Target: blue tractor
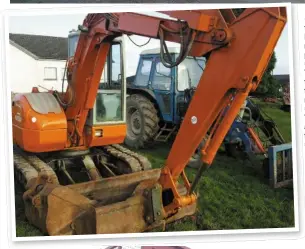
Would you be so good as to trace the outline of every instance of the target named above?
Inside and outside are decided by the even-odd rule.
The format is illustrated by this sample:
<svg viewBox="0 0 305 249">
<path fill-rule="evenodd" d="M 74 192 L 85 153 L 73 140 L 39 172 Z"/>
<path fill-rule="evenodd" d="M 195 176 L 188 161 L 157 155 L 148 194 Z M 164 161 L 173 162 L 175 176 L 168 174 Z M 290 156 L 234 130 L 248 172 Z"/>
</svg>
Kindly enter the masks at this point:
<svg viewBox="0 0 305 249">
<path fill-rule="evenodd" d="M 144 148 L 157 142 L 167 142 L 170 138 L 174 137 L 179 128 L 187 109 L 193 94 L 195 91 L 205 67 L 206 63 L 206 58 L 202 57 L 186 57 L 177 67 L 169 68 L 165 67 L 160 58 L 160 48 L 144 50 L 140 55 L 137 70 L 135 75 L 127 78 L 127 110 L 126 114 L 127 130 L 127 135 L 125 141 L 126 145 L 133 148 Z M 260 108 L 253 103 L 250 98 L 248 98 L 225 138 L 224 143 L 227 154 L 234 157 L 240 157 L 241 155 L 266 154 L 267 149 L 263 150 L 260 140 L 250 129 L 254 126 L 259 129 L 269 143 L 267 146 L 281 144 L 285 142 L 276 125 L 273 120 L 262 112 Z M 174 62 L 179 55 L 180 48 L 168 48 Z"/>
<path fill-rule="evenodd" d="M 136 75 L 127 78 L 127 110 L 126 114 L 127 128 L 127 136 L 125 140 L 125 144 L 131 147 L 138 148 L 143 148 L 156 141 L 167 142 L 177 131 L 189 104 L 193 91 L 195 90 L 204 69 L 206 60 L 204 57 L 187 57 L 176 67 L 172 68 L 168 68 L 163 65 L 159 54 L 160 48 L 143 51 L 140 55 Z M 176 60 L 180 50 L 177 48 L 168 48 L 173 60 Z"/>
</svg>

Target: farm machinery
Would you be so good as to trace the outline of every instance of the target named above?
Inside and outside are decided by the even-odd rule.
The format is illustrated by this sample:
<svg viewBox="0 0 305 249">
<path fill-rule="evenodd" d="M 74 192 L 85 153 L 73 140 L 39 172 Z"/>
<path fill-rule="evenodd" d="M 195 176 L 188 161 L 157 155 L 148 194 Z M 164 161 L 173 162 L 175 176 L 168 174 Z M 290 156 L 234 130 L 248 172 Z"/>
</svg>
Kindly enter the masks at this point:
<svg viewBox="0 0 305 249">
<path fill-rule="evenodd" d="M 248 8 L 237 18 L 231 9 L 217 10 L 167 11 L 163 12 L 172 18 L 167 19 L 135 13 L 108 13 L 88 14 L 79 28 L 80 33 L 74 56 L 67 61 L 66 73 L 68 85 L 65 92 L 35 92 L 15 95 L 12 104 L 15 179 L 20 181 L 25 189 L 23 197 L 27 219 L 46 234 L 55 235 L 129 233 L 148 231 L 196 213 L 197 202 L 196 186 L 203 172 L 210 167 L 221 144 L 250 92 L 257 88 L 286 22 L 286 8 Z M 208 57 L 208 61 L 186 112 L 167 159 L 162 169 L 150 169 L 150 164 L 146 158 L 120 145 L 124 142 L 127 130 L 126 125 L 126 93 L 124 45 L 121 37 L 135 34 L 160 40 L 162 64 L 170 69 L 180 64 L 187 56 Z M 189 181 L 184 171 L 189 159 L 205 137 L 204 146 L 200 149 L 199 168 L 193 181 Z M 181 44 L 179 56 L 173 61 L 170 55 L 165 41 L 177 42 Z"/>
<path fill-rule="evenodd" d="M 204 72 L 207 61 L 207 57 L 197 57 L 187 56 L 177 67 L 169 68 L 164 66 L 160 58 L 160 50 L 157 48 L 145 50 L 141 52 L 136 73 L 134 76 L 127 77 L 127 115 L 126 119 L 127 127 L 127 133 L 124 143 L 130 148 L 141 148 L 150 147 L 157 142 L 166 142 L 177 134 L 192 97 L 195 92 L 201 76 Z M 268 161 L 268 147 L 285 144 L 285 141 L 274 121 L 265 113 L 248 97 L 224 139 L 223 143 L 227 154 L 235 158 L 251 158 L 256 155 L 262 155 L 266 158 L 263 164 L 265 170 L 269 170 Z M 173 47 L 167 49 L 172 59 L 176 59 L 179 55 L 179 48 Z M 192 161 L 198 156 L 195 152 L 188 165 L 193 166 Z M 265 176 L 268 177 L 269 173 L 268 171 Z M 203 146 L 204 142 L 199 146 Z"/>
<path fill-rule="evenodd" d="M 290 186 L 293 178 L 292 166 L 292 144 L 286 142 L 273 119 L 249 98 L 246 101 L 244 106 L 229 130 L 224 140 L 224 145 L 228 155 L 235 158 L 247 158 L 255 164 L 257 163 L 256 159 L 262 159 L 262 170 L 264 177 L 268 179 L 271 187 L 276 188 Z"/>
<path fill-rule="evenodd" d="M 250 157 L 260 154 L 266 155 L 268 150 L 268 146 L 273 146 L 285 144 L 286 142 L 273 119 L 249 98 L 245 101 L 245 105 L 241 109 L 241 111 L 233 123 L 228 133 L 224 140 L 224 144 L 226 148 L 226 152 L 231 156 L 238 158 L 240 154 L 246 155 Z"/>
</svg>

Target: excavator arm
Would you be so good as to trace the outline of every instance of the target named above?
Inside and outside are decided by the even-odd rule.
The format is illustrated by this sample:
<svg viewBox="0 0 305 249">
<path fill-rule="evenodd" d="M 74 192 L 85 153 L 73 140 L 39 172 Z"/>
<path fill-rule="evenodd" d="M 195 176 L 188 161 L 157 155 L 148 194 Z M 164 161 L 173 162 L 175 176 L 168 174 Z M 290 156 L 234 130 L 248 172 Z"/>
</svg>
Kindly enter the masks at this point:
<svg viewBox="0 0 305 249">
<path fill-rule="evenodd" d="M 216 49 L 210 54 L 205 70 L 201 78 L 179 131 L 166 162 L 164 169 L 162 171 L 161 181 L 164 188 L 173 190 L 178 177 L 182 174 L 184 179 L 186 179 L 183 172 L 185 166 L 197 147 L 204 138 L 205 143 L 201 151 L 202 157 L 202 164 L 196 177 L 191 186 L 186 182 L 190 196 L 186 198 L 179 196 L 178 192 L 173 192 L 177 204 L 172 204 L 169 209 L 170 211 L 180 205 L 186 205 L 194 200 L 193 191 L 204 169 L 208 168 L 212 163 L 215 156 L 224 138 L 231 126 L 245 100 L 251 91 L 255 91 L 259 84 L 286 22 L 286 13 L 284 8 L 267 8 L 263 9 L 247 9 L 237 18 L 230 23 L 229 27 L 234 37 L 228 45 L 224 47 Z M 228 107 L 227 112 L 223 116 L 224 110 Z"/>
<path fill-rule="evenodd" d="M 138 35 L 159 39 L 161 60 L 165 67 L 175 67 L 187 56 L 204 56 L 208 58 L 206 66 L 168 157 L 163 168 L 134 173 L 100 180 L 65 186 L 47 182 L 34 184 L 26 196 L 26 210 L 28 219 L 37 226 L 51 235 L 70 234 L 142 232 L 192 214 L 196 211 L 196 196 L 194 189 L 204 169 L 210 166 L 225 136 L 249 93 L 255 90 L 259 84 L 286 22 L 286 8 L 248 8 L 237 18 L 230 9 L 224 10 L 171 11 L 163 12 L 173 18 L 171 20 L 134 13 L 117 13 L 89 14 L 79 28 L 81 32 L 75 54 L 68 64 L 68 88 L 63 99 L 58 99 L 64 109 L 68 124 L 66 149 L 80 149 L 89 147 L 87 136 L 92 136 L 86 127 L 86 121 L 89 111 L 93 108 L 99 84 L 111 43 L 115 38 L 124 35 Z M 184 170 L 190 158 L 203 139 L 205 140 L 201 153 L 200 169 L 194 181 L 190 183 L 185 175 Z M 180 53 L 176 61 L 171 61 L 165 41 L 181 43 Z M 97 142 L 95 146 L 103 146 Z"/>
<path fill-rule="evenodd" d="M 286 8 L 258 8 L 256 9 L 246 9 L 237 19 L 232 10 L 168 11 L 162 12 L 178 20 L 170 20 L 133 13 L 123 13 L 89 14 L 80 28 L 82 32 L 79 41 L 75 56 L 69 67 L 73 87 L 75 91 L 74 96 L 78 101 L 66 110 L 68 120 L 77 120 L 77 127 L 70 126 L 69 132 L 72 137 L 83 133 L 86 119 L 89 110 L 93 108 L 100 78 L 109 48 L 110 41 L 123 34 L 131 35 L 135 34 L 160 40 L 161 53 L 161 60 L 166 67 L 174 67 L 188 55 L 195 56 L 208 56 L 208 62 L 189 107 L 161 174 L 160 182 L 171 203 L 166 209 L 169 213 L 181 206 L 188 205 L 196 200 L 193 190 L 203 170 L 210 166 L 225 136 L 249 93 L 257 88 L 286 22 Z M 201 152 L 203 163 L 192 187 L 185 176 L 183 171 L 193 153 L 203 139 L 206 140 Z M 181 52 L 176 62 L 171 61 L 167 55 L 165 41 L 177 42 L 181 44 Z M 176 187 L 176 182 L 181 175 L 190 194 L 186 196 L 180 196 Z M 222 115 L 226 107 L 227 109 L 226 115 Z M 70 95 L 70 88 L 66 95 Z M 82 141 L 78 136 L 77 141 Z"/>
</svg>

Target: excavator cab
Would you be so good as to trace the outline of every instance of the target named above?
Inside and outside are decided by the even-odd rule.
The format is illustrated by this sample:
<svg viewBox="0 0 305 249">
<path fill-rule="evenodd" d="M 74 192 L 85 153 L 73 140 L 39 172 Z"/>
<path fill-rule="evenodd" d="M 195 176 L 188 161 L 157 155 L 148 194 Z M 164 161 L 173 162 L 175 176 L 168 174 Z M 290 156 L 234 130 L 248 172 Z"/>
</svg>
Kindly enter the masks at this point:
<svg viewBox="0 0 305 249">
<path fill-rule="evenodd" d="M 110 124 L 125 124 L 125 108 L 126 90 L 125 74 L 124 70 L 125 66 L 124 60 L 125 56 L 124 45 L 124 37 L 120 37 L 113 41 L 106 60 L 100 81 L 99 87 L 94 106 L 89 112 L 86 124 L 89 126 L 105 125 Z M 71 30 L 68 36 L 68 54 L 69 58 L 73 58 L 77 45 L 80 31 Z"/>
<path fill-rule="evenodd" d="M 26 151 L 43 153 L 46 152 L 54 152 L 64 150 L 72 146 L 67 144 L 67 132 L 72 122 L 67 120 L 65 109 L 69 106 L 63 100 L 64 93 L 56 92 L 36 92 L 21 94 L 17 94 L 12 101 L 14 138 L 14 142 L 24 150 Z M 86 135 L 83 142 L 87 148 L 111 144 L 122 143 L 124 140 L 126 132 L 125 117 L 125 102 L 126 86 L 124 74 L 124 48 L 123 39 L 125 38 L 120 37 L 112 41 L 101 78 L 96 97 L 92 98 L 95 103 L 93 108 L 89 108 L 87 117 L 85 124 Z M 68 61 L 72 61 L 76 48 L 80 31 L 71 31 L 68 37 Z M 58 121 L 54 122 L 48 122 L 53 119 Z"/>
</svg>

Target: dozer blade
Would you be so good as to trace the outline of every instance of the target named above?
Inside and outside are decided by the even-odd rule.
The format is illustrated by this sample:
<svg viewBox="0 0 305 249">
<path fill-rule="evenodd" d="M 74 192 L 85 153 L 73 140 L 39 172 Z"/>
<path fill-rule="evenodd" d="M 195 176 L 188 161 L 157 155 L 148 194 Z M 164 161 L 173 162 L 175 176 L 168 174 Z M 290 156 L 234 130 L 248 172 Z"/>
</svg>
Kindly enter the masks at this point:
<svg viewBox="0 0 305 249">
<path fill-rule="evenodd" d="M 160 227 L 164 228 L 165 224 L 195 213 L 196 207 L 196 203 L 180 209 L 173 215 L 167 218 L 165 215 L 162 202 L 162 191 L 161 186 L 157 183 L 160 176 L 160 169 L 150 170 L 93 181 L 64 186 L 55 184 L 45 184 L 41 187 L 37 185 L 31 188 L 30 194 L 25 193 L 24 196 L 26 216 L 31 223 L 49 235 L 98 234 L 128 233 L 143 232 Z M 186 194 L 184 187 L 179 187 L 180 194 Z"/>
</svg>

